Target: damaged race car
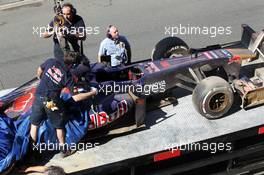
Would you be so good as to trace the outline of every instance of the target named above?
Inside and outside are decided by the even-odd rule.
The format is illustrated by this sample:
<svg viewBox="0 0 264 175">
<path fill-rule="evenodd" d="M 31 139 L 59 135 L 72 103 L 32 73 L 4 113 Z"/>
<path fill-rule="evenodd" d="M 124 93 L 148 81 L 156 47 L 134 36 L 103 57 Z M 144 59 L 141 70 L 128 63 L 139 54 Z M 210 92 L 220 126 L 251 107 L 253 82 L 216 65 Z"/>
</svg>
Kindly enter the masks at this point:
<svg viewBox="0 0 264 175">
<path fill-rule="evenodd" d="M 254 77 L 248 77 L 240 74 L 240 70 L 243 60 L 256 59 L 263 56 L 262 51 L 262 43 L 264 32 L 255 33 L 248 25 L 242 25 L 243 31 L 241 41 L 220 45 L 209 46 L 205 48 L 197 49 L 189 49 L 188 45 L 180 38 L 172 37 L 166 38 L 157 43 L 152 54 L 152 59 L 132 63 L 123 67 L 115 68 L 108 67 L 101 63 L 95 63 L 90 65 L 91 69 L 90 82 L 91 85 L 98 88 L 99 92 L 95 98 L 72 104 L 69 120 L 65 127 L 66 131 L 66 144 L 71 145 L 78 142 L 91 132 L 109 126 L 120 118 L 127 116 L 134 119 L 136 128 L 144 124 L 146 111 L 149 106 L 153 105 L 153 100 L 148 100 L 154 97 L 169 92 L 178 87 L 186 89 L 192 92 L 193 104 L 196 110 L 203 116 L 209 119 L 215 119 L 225 116 L 233 104 L 234 98 L 234 93 L 238 93 L 242 99 L 242 107 L 247 108 L 264 103 L 263 92 L 264 70 L 261 68 L 256 69 Z M 37 79 L 33 79 L 20 87 L 1 97 L 0 98 L 0 147 L 1 151 L 0 160 L 0 172 L 6 171 L 17 161 L 23 158 L 26 154 L 29 148 L 29 134 L 30 124 L 29 119 L 35 91 L 39 81 Z M 43 143 L 58 143 L 52 127 L 48 118 L 40 125 L 38 136 L 38 144 Z M 68 89 L 64 89 L 61 93 L 61 98 L 66 100 L 70 98 L 72 94 Z M 171 103 L 165 102 L 162 104 L 158 103 L 157 108 Z M 83 88 L 79 86 L 79 91 Z"/>
<path fill-rule="evenodd" d="M 241 40 L 239 41 L 223 44 L 212 45 L 204 48 L 194 49 L 189 49 L 188 45 L 182 40 L 176 37 L 168 37 L 158 42 L 153 50 L 152 55 L 153 60 L 159 60 L 159 64 L 163 67 L 172 68 L 171 63 L 175 63 L 179 68 L 172 73 L 169 77 L 170 81 L 174 80 L 175 85 L 190 91 L 192 94 L 192 99 L 195 109 L 203 116 L 209 119 L 216 119 L 225 116 L 233 104 L 234 100 L 234 94 L 238 94 L 241 98 L 242 103 L 240 107 L 244 109 L 253 107 L 264 103 L 264 83 L 264 69 L 262 64 L 264 57 L 264 50 L 263 41 L 264 31 L 256 32 L 249 26 L 243 23 Z M 245 65 L 255 60 L 256 66 L 251 66 L 248 71 L 241 72 L 241 68 L 245 68 Z"/>
</svg>

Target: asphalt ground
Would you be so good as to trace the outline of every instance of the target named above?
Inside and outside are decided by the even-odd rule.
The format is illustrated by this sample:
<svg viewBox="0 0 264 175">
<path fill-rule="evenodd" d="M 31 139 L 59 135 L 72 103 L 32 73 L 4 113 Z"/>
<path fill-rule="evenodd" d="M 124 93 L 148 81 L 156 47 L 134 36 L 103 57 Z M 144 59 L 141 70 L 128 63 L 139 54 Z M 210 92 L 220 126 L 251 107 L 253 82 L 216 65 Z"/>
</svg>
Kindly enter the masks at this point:
<svg viewBox="0 0 264 175">
<path fill-rule="evenodd" d="M 0 5 L 4 5 L 14 3 L 21 1 L 19 0 L 0 0 Z"/>
<path fill-rule="evenodd" d="M 173 30 L 175 35 L 182 38 L 192 47 L 202 47 L 211 44 L 223 43 L 240 40 L 240 24 L 245 23 L 250 25 L 256 30 L 260 30 L 264 28 L 262 22 L 264 1 L 260 0 L 249 1 L 247 0 L 239 0 L 235 1 L 229 0 L 191 0 L 187 1 L 181 0 L 164 0 L 160 1 L 146 0 L 135 0 L 131 1 L 125 0 L 89 0 L 85 1 L 75 0 L 65 2 L 72 2 L 76 7 L 79 13 L 84 19 L 88 30 L 88 37 L 84 44 L 85 52 L 92 62 L 96 61 L 100 41 L 105 37 L 105 30 L 109 24 L 114 24 L 118 26 L 120 33 L 127 36 L 132 46 L 132 60 L 136 61 L 149 58 L 154 45 L 161 39 L 172 34 Z M 53 0 L 45 0 L 20 7 L 15 7 L 0 11 L 0 81 L 1 79 L 0 89 L 15 87 L 29 80 L 35 75 L 36 69 L 42 62 L 53 55 L 52 50 L 53 46 L 52 39 L 46 39 L 40 38 L 34 30 L 39 27 L 45 27 L 54 15 L 52 10 L 53 4 Z M 208 28 L 212 32 L 188 33 L 183 31 L 179 31 L 180 26 L 188 28 L 193 27 Z M 219 34 L 214 34 L 214 27 L 221 28 Z M 178 28 L 178 35 L 176 35 L 176 28 Z"/>
</svg>

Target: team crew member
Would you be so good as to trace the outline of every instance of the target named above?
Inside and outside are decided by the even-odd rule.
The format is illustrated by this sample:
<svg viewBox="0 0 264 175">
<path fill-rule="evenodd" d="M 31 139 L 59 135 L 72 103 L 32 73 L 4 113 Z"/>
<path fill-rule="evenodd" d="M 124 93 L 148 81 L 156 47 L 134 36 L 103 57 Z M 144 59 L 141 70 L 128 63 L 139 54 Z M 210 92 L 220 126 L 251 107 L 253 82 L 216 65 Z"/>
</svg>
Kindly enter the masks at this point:
<svg viewBox="0 0 264 175">
<path fill-rule="evenodd" d="M 65 3 L 62 7 L 62 12 L 65 22 L 64 26 L 59 26 L 59 29 L 55 27 L 57 27 L 54 20 L 52 20 L 49 24 L 49 30 L 44 33 L 43 36 L 45 38 L 49 38 L 54 33 L 53 37 L 54 45 L 54 57 L 63 59 L 63 50 L 71 50 L 69 47 L 71 46 L 74 52 L 80 52 L 80 47 L 78 43 L 78 39 L 83 41 L 86 39 L 85 24 L 81 16 L 80 16 L 76 14 L 76 10 L 73 6 L 73 5 L 69 3 Z M 57 34 L 65 38 L 66 42 L 66 43 L 62 43 L 66 46 L 60 46 Z M 70 45 L 66 45 L 69 43 L 70 43 Z M 65 47 L 63 49 L 61 47 Z"/>
<path fill-rule="evenodd" d="M 103 57 L 107 56 L 111 57 L 111 66 L 113 67 L 122 65 L 126 63 L 130 63 L 131 55 L 131 50 L 130 45 L 128 41 L 125 36 L 119 35 L 119 33 L 117 27 L 113 25 L 110 25 L 107 30 L 106 38 L 100 43 L 100 46 L 98 54 L 98 60 L 99 62 L 103 62 Z"/>
<path fill-rule="evenodd" d="M 36 90 L 35 96 L 35 100 L 32 107 L 32 115 L 30 119 L 31 123 L 30 135 L 34 143 L 38 142 L 37 141 L 37 134 L 38 128 L 43 120 L 45 120 L 47 115 L 51 123 L 56 130 L 56 134 L 60 145 L 65 145 L 65 133 L 64 128 L 67 121 L 66 115 L 67 109 L 66 104 L 60 97 L 61 90 L 66 87 L 72 89 L 74 85 L 72 74 L 70 72 L 70 67 L 75 62 L 75 58 L 68 54 L 64 54 L 64 63 L 59 59 L 49 59 L 42 64 L 40 66 L 37 71 L 37 75 L 40 79 L 40 82 Z M 88 92 L 72 96 L 73 101 L 80 101 L 88 98 L 96 94 L 97 92 L 95 88 Z M 62 150 L 66 154 L 68 150 L 63 150 L 63 147 Z"/>
</svg>

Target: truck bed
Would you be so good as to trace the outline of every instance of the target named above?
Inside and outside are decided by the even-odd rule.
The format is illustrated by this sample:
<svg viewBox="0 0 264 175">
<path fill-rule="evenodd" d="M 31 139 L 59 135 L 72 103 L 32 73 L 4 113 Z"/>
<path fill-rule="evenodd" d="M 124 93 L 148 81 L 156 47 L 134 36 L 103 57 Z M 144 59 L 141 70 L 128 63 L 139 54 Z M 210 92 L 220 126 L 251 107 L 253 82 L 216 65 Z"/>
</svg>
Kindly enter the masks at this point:
<svg viewBox="0 0 264 175">
<path fill-rule="evenodd" d="M 264 107 L 258 107 L 248 110 L 240 109 L 239 104 L 235 103 L 232 109 L 225 118 L 214 120 L 208 120 L 197 113 L 193 107 L 192 102 L 191 95 L 181 96 L 183 97 L 178 96 L 178 104 L 173 106 L 173 104 L 151 112 L 147 113 L 146 125 L 146 129 L 139 132 L 132 133 L 102 141 L 98 147 L 77 152 L 70 156 L 63 159 L 59 158 L 55 155 L 46 165 L 57 165 L 63 167 L 67 173 L 81 174 L 84 173 L 105 171 L 104 167 L 111 167 L 111 165 L 128 160 L 150 154 L 153 154 L 167 149 L 172 146 L 178 146 L 206 140 L 255 127 L 264 125 Z M 179 94 L 186 93 L 181 90 L 176 90 L 175 93 Z"/>
</svg>

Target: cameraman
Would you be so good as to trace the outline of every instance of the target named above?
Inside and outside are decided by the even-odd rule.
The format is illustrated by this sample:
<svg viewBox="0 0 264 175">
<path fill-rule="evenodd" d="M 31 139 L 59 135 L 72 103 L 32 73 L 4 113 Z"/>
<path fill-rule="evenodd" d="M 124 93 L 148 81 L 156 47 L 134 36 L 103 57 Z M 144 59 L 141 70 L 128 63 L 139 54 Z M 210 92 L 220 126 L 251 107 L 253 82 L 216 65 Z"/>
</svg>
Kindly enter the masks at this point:
<svg viewBox="0 0 264 175">
<path fill-rule="evenodd" d="M 78 40 L 83 41 L 86 39 L 85 24 L 81 16 L 80 16 L 76 14 L 76 10 L 73 5 L 69 3 L 65 3 L 66 4 L 63 4 L 61 10 L 63 18 L 63 24 L 57 23 L 59 22 L 55 20 L 58 20 L 57 15 L 49 24 L 48 30 L 43 34 L 43 38 L 48 38 L 53 35 L 54 47 L 54 57 L 57 58 L 63 59 L 63 55 L 65 50 L 67 51 L 71 50 L 70 47 L 71 46 L 73 51 L 80 53 L 80 45 L 78 44 Z M 64 37 L 62 38 L 65 39 L 65 43 L 60 44 L 60 37 Z"/>
</svg>

